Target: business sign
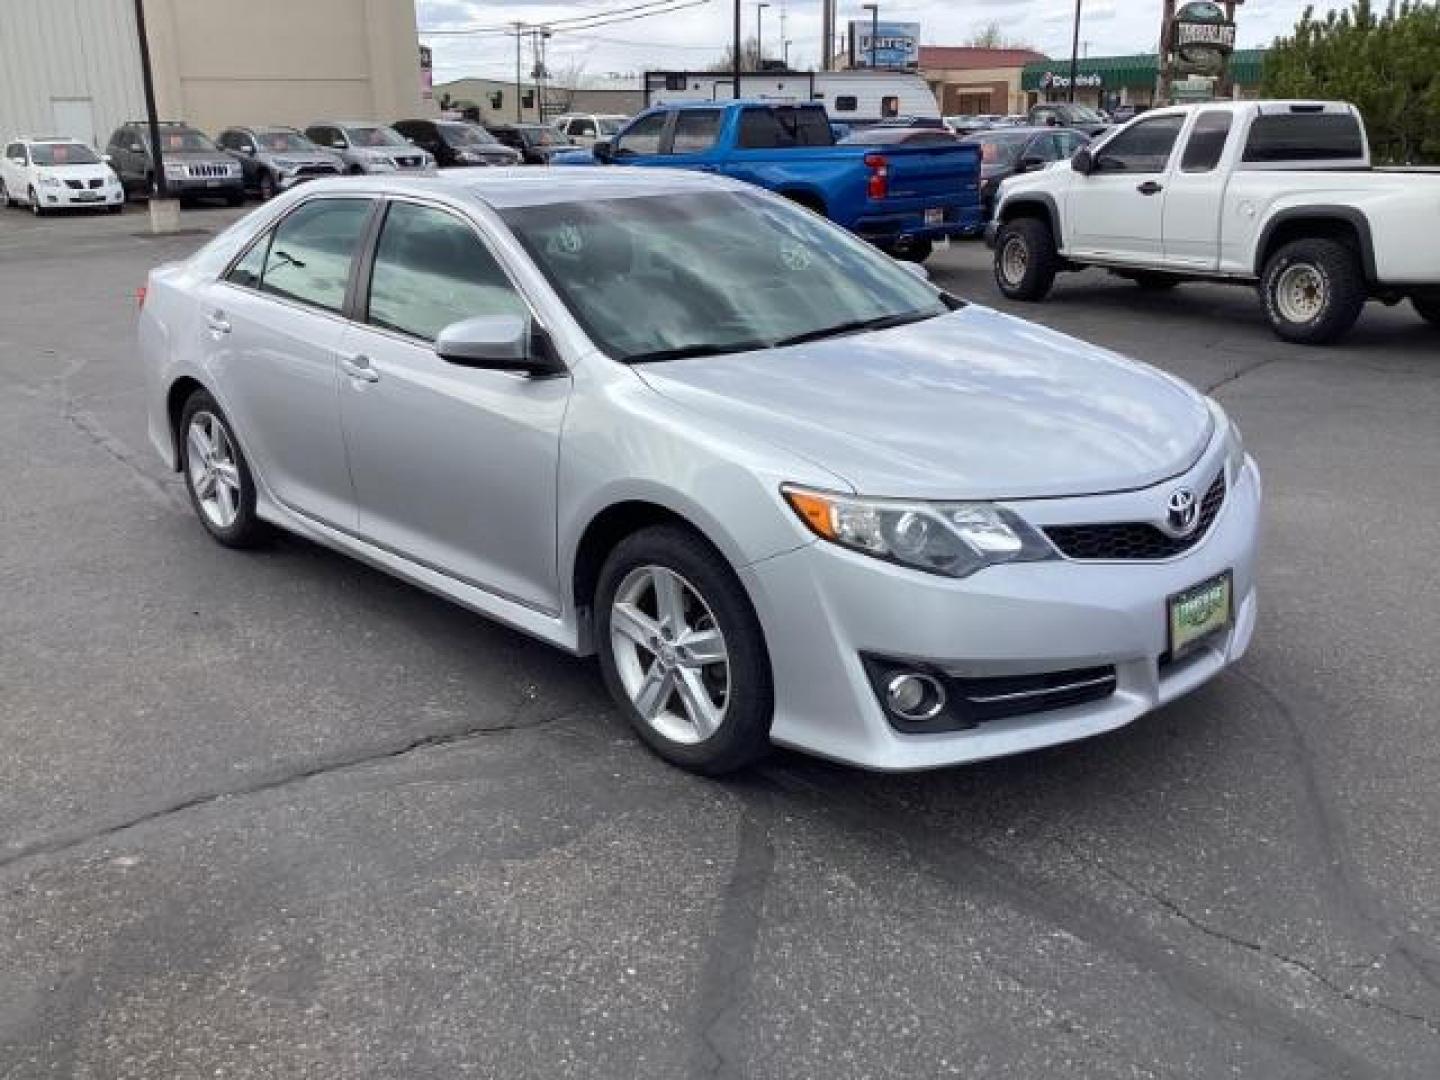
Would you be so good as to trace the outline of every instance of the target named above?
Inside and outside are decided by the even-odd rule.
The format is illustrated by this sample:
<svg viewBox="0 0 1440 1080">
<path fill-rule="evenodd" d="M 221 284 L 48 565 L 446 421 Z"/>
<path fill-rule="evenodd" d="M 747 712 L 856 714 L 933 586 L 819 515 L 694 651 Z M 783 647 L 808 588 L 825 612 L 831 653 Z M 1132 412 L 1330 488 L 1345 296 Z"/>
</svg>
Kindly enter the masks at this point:
<svg viewBox="0 0 1440 1080">
<path fill-rule="evenodd" d="M 433 55 L 430 46 L 420 45 L 419 50 L 420 89 L 422 101 L 433 101 Z"/>
<path fill-rule="evenodd" d="M 1211 75 L 1221 73 L 1229 56 L 1234 50 L 1236 38 L 1236 25 L 1227 19 L 1224 10 L 1210 0 L 1196 0 L 1183 5 L 1174 15 L 1172 48 L 1183 68 L 1192 73 Z"/>
<path fill-rule="evenodd" d="M 1045 71 L 1040 75 L 1038 84 L 1040 91 L 1063 90 L 1068 90 L 1070 86 L 1070 78 L 1068 74 L 1049 71 Z M 1086 73 L 1082 72 L 1077 74 L 1075 82 L 1077 89 L 1102 89 L 1104 84 L 1103 76 L 1099 73 Z"/>
<path fill-rule="evenodd" d="M 872 22 L 868 20 L 853 20 L 849 25 L 849 52 L 850 66 L 858 68 L 874 67 L 881 69 L 918 69 L 919 63 L 920 23 Z"/>
</svg>

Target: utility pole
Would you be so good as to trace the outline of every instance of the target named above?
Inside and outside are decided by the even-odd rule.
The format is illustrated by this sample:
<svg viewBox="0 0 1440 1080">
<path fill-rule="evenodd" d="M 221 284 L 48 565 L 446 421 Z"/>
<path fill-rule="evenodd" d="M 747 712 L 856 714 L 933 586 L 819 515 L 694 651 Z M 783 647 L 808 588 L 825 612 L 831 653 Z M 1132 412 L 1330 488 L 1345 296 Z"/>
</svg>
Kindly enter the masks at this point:
<svg viewBox="0 0 1440 1080">
<path fill-rule="evenodd" d="M 144 13 L 143 0 L 134 0 L 135 14 L 143 90 L 146 107 L 154 186 L 150 194 L 149 210 L 153 232 L 171 232 L 178 228 L 178 213 L 169 199 L 154 87 L 153 72 Z"/>
<path fill-rule="evenodd" d="M 771 5 L 764 0 L 756 4 L 757 32 L 757 70 L 764 70 L 763 30 L 763 11 Z"/>
<path fill-rule="evenodd" d="M 870 12 L 872 27 L 870 40 L 869 61 L 869 67 L 872 71 L 876 69 L 878 38 L 878 3 L 862 4 L 862 9 Z"/>
<path fill-rule="evenodd" d="M 835 23 L 835 0 L 822 0 L 822 43 L 820 65 L 822 71 L 832 70 L 834 52 L 834 42 L 836 30 Z"/>
<path fill-rule="evenodd" d="M 1078 77 L 1079 55 L 1079 41 L 1082 0 L 1076 0 L 1075 11 L 1070 72 L 1069 92 L 1068 96 L 1071 104 L 1075 103 Z"/>
<path fill-rule="evenodd" d="M 517 20 L 513 25 L 516 44 L 515 67 L 515 118 L 517 123 L 523 122 L 522 99 L 522 39 L 524 24 Z"/>
<path fill-rule="evenodd" d="M 742 15 L 741 8 L 742 0 L 734 0 L 733 25 L 733 97 L 737 100 L 741 98 L 741 77 L 743 68 L 742 55 Z"/>
<path fill-rule="evenodd" d="M 1162 0 L 1162 23 L 1159 47 L 1157 52 L 1158 72 L 1155 94 L 1154 105 L 1161 106 L 1170 104 L 1173 93 L 1173 70 L 1170 57 L 1170 51 L 1173 33 L 1174 0 Z"/>
</svg>

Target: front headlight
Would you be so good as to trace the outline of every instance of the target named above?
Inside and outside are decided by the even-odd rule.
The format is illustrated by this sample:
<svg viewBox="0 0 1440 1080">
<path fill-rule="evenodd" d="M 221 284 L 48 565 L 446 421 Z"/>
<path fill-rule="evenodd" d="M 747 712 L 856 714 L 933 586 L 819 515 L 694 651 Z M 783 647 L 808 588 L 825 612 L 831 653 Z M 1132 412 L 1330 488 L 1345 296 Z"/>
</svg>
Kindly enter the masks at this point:
<svg viewBox="0 0 1440 1080">
<path fill-rule="evenodd" d="M 164 169 L 166 176 L 171 177 L 184 178 L 187 174 L 185 165 L 176 163 L 166 163 Z"/>
<path fill-rule="evenodd" d="M 1042 561 L 1059 558 L 1054 550 L 1038 532 L 1012 512 L 986 502 L 936 503 L 862 498 L 783 485 L 782 494 L 809 529 L 823 539 L 881 559 L 934 574 L 962 578 L 988 566 L 1006 563 Z"/>
<path fill-rule="evenodd" d="M 60 178 L 56 176 L 47 174 L 41 174 L 37 177 L 42 187 L 58 188 L 62 186 L 62 182 Z"/>
</svg>

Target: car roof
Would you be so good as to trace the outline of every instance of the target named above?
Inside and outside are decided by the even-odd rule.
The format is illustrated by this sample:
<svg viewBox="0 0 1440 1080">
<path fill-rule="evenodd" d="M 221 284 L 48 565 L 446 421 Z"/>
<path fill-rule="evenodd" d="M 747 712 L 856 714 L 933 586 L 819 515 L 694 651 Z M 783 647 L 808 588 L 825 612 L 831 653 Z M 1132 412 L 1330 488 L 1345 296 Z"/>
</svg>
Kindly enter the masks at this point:
<svg viewBox="0 0 1440 1080">
<path fill-rule="evenodd" d="M 468 175 L 472 170 L 422 177 L 385 175 L 314 180 L 305 185 L 306 192 L 313 195 L 329 190 L 347 193 L 439 195 L 501 209 L 585 201 L 723 191 L 755 191 L 752 186 L 741 181 L 684 170 L 658 169 L 603 169 L 557 166 L 541 170 L 523 167 L 494 167 L 475 171 L 484 175 Z"/>
<path fill-rule="evenodd" d="M 42 144 L 53 143 L 86 145 L 83 140 L 61 135 L 19 135 L 12 141 L 27 144 Z"/>
<path fill-rule="evenodd" d="M 972 132 L 962 137 L 966 140 L 1008 135 L 1030 135 L 1063 132 L 1079 135 L 1085 138 L 1090 138 L 1084 132 L 1062 125 L 1013 125 Z"/>
</svg>

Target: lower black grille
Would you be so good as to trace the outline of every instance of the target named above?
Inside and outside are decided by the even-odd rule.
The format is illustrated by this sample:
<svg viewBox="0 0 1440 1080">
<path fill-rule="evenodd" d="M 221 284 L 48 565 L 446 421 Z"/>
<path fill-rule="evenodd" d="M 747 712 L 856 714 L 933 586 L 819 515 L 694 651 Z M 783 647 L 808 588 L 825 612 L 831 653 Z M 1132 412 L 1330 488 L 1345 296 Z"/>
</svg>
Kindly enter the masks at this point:
<svg viewBox="0 0 1440 1080">
<path fill-rule="evenodd" d="M 403 167 L 417 167 L 421 166 L 423 162 L 423 158 L 411 156 L 410 157 L 402 156 L 397 156 L 395 159 L 398 166 Z"/>
<path fill-rule="evenodd" d="M 1223 469 L 1213 481 L 1202 500 L 1195 530 L 1186 537 L 1172 537 L 1150 523 L 1136 522 L 1049 526 L 1044 529 L 1046 535 L 1060 552 L 1070 559 L 1096 561 L 1140 561 L 1172 558 L 1190 549 L 1205 536 L 1221 509 L 1227 492 Z"/>
<path fill-rule="evenodd" d="M 296 170 L 296 174 L 302 176 L 310 176 L 333 175 L 337 174 L 339 170 L 335 166 L 326 164 L 313 164 L 311 165 L 303 165 Z"/>
<path fill-rule="evenodd" d="M 89 187 L 92 189 L 98 189 L 104 186 L 104 178 L 93 178 L 89 180 Z"/>
</svg>

